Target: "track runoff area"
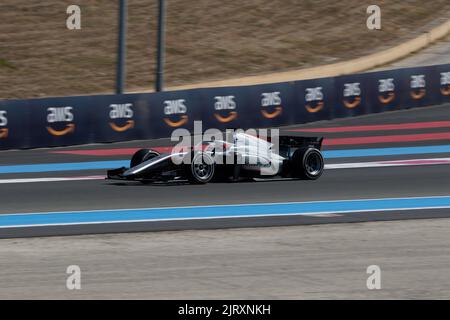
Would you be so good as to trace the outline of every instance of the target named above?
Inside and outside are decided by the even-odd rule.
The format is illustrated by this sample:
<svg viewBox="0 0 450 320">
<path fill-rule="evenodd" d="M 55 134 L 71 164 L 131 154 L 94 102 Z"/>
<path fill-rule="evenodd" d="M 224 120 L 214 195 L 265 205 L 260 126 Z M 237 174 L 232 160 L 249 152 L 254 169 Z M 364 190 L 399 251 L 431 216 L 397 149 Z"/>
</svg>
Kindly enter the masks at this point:
<svg viewBox="0 0 450 320">
<path fill-rule="evenodd" d="M 450 104 L 437 106 L 362 116 L 281 128 L 280 134 L 311 136 L 325 136 L 323 151 L 326 165 L 324 175 L 316 181 L 286 180 L 227 183 L 212 183 L 205 185 L 193 185 L 178 183 L 143 185 L 137 182 L 126 183 L 105 181 L 106 169 L 129 165 L 130 156 L 139 148 L 150 147 L 160 151 L 168 150 L 169 140 L 157 140 L 33 150 L 0 151 L 0 238 L 162 230 L 270 226 L 450 217 Z"/>
</svg>

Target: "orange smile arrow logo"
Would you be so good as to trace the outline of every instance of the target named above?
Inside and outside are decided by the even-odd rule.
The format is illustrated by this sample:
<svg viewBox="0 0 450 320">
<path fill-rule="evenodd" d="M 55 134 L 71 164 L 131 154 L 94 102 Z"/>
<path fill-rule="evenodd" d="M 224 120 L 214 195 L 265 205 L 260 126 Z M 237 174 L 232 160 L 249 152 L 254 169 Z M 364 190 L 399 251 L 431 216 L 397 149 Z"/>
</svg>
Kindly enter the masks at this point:
<svg viewBox="0 0 450 320">
<path fill-rule="evenodd" d="M 229 113 L 229 116 L 225 117 L 222 116 L 216 113 L 214 115 L 219 122 L 225 123 L 230 122 L 237 118 L 237 112 L 233 111 Z"/>
<path fill-rule="evenodd" d="M 422 87 L 419 91 L 419 93 L 414 92 L 416 91 L 411 91 L 410 94 L 413 99 L 416 100 L 422 99 L 425 95 L 426 94 L 426 90 L 423 88 Z"/>
<path fill-rule="evenodd" d="M 123 132 L 128 130 L 134 128 L 134 126 L 135 122 L 132 120 L 128 120 L 126 124 L 123 126 L 119 126 L 112 122 L 109 123 L 109 124 L 114 131 L 119 132 Z"/>
<path fill-rule="evenodd" d="M 8 128 L 4 128 L 0 130 L 0 139 L 5 138 L 9 137 L 8 136 L 9 130 Z"/>
<path fill-rule="evenodd" d="M 361 100 L 361 98 L 362 97 L 359 96 L 355 97 L 355 98 L 353 102 L 349 102 L 345 100 L 343 102 L 345 107 L 351 109 L 355 108 L 356 107 L 360 104 Z"/>
<path fill-rule="evenodd" d="M 187 115 L 183 115 L 179 121 L 171 121 L 170 119 L 166 118 L 163 119 L 167 125 L 169 125 L 171 127 L 178 127 L 183 125 L 187 123 L 188 121 L 188 117 Z"/>
<path fill-rule="evenodd" d="M 53 135 L 56 136 L 63 136 L 69 133 L 70 133 L 74 132 L 75 128 L 75 124 L 71 124 L 73 123 L 69 124 L 68 124 L 65 129 L 61 130 L 56 130 L 50 127 L 47 127 L 48 132 Z"/>
<path fill-rule="evenodd" d="M 395 97 L 395 93 L 393 92 L 389 92 L 387 97 L 385 97 L 381 95 L 378 96 L 380 102 L 384 104 L 387 104 L 393 101 Z"/>
<path fill-rule="evenodd" d="M 324 106 L 324 102 L 322 101 L 320 101 L 320 103 L 319 101 L 315 107 L 312 107 L 308 104 L 305 105 L 306 110 L 311 113 L 315 113 L 321 110 Z"/>
<path fill-rule="evenodd" d="M 450 89 L 448 85 L 447 87 L 441 88 L 440 90 L 442 94 L 442 95 L 446 96 L 450 95 Z"/>
<path fill-rule="evenodd" d="M 266 111 L 267 110 L 261 110 L 262 115 L 266 118 L 268 119 L 272 119 L 278 117 L 282 112 L 282 108 L 283 107 L 279 106 L 277 107 L 276 107 L 274 112 L 271 113 Z"/>
</svg>

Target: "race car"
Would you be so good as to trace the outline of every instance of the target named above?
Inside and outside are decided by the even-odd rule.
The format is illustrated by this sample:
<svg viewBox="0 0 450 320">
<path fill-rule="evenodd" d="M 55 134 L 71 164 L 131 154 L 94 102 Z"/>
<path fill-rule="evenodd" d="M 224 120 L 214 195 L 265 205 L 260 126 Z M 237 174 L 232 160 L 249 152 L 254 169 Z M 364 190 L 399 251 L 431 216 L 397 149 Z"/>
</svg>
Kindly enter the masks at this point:
<svg viewBox="0 0 450 320">
<path fill-rule="evenodd" d="M 276 147 L 270 140 L 245 133 L 234 133 L 230 142 L 222 140 L 205 141 L 191 148 L 175 148 L 169 153 L 162 153 L 149 149 L 141 149 L 134 154 L 130 163 L 130 168 L 124 167 L 107 171 L 107 178 L 112 180 L 139 181 L 143 183 L 178 181 L 186 181 L 192 184 L 203 184 L 216 181 L 238 181 L 259 178 L 265 179 L 282 178 L 316 180 L 322 175 L 324 167 L 324 160 L 320 150 L 322 145 L 323 138 L 317 137 L 279 136 Z"/>
</svg>

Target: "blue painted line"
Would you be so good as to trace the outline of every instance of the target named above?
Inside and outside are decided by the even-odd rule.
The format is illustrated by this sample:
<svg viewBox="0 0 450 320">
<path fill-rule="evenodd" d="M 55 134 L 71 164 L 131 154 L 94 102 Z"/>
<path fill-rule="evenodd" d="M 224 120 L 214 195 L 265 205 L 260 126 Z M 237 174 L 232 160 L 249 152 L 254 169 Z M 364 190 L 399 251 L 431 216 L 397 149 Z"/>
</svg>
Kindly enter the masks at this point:
<svg viewBox="0 0 450 320">
<path fill-rule="evenodd" d="M 13 173 L 33 173 L 46 172 L 69 171 L 94 170 L 104 169 L 103 170 L 116 168 L 124 166 L 129 166 L 129 160 L 118 160 L 114 161 L 98 161 L 88 162 L 66 163 L 53 163 L 22 165 L 12 165 L 0 166 L 0 174 Z M 328 159 L 377 156 L 408 155 L 433 153 L 437 154 L 442 153 L 450 153 L 450 145 L 443 145 L 439 146 L 410 147 L 388 148 L 359 149 L 339 150 L 333 150 L 323 151 L 324 158 Z"/>
<path fill-rule="evenodd" d="M 164 220 L 195 219 L 207 219 L 268 216 L 297 215 L 310 215 L 326 213 L 362 212 L 379 211 L 424 209 L 443 208 L 450 208 L 450 196 L 442 197 L 404 198 L 395 198 L 364 200 L 351 200 L 287 203 L 271 203 L 239 205 L 203 206 L 191 207 L 157 208 L 89 211 L 73 212 L 39 213 L 19 214 L 6 214 L 0 215 L 0 228 L 19 226 L 38 226 L 97 223 L 108 223 Z"/>
<path fill-rule="evenodd" d="M 116 168 L 124 166 L 129 166 L 129 160 L 118 160 L 116 161 L 100 161 L 88 162 L 66 163 L 50 163 L 42 164 L 22 165 L 0 166 L 0 173 L 33 173 L 44 172 L 67 171 L 94 170 L 95 169 L 109 169 Z"/>
</svg>

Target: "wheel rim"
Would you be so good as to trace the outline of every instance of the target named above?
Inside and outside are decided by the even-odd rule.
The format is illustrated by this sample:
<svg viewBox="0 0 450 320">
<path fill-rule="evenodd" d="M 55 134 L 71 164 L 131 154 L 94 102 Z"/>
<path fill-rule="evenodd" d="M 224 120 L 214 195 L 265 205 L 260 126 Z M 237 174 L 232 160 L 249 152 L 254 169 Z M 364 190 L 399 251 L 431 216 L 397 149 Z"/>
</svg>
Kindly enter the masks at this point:
<svg viewBox="0 0 450 320">
<path fill-rule="evenodd" d="M 311 176 L 315 176 L 319 174 L 322 170 L 322 159 L 319 154 L 318 154 L 314 152 L 308 155 L 305 162 L 305 168 L 307 173 Z"/>
<path fill-rule="evenodd" d="M 195 176 L 202 180 L 206 180 L 209 179 L 212 174 L 213 170 L 213 169 L 212 165 L 208 164 L 203 161 L 202 157 L 197 157 L 193 165 L 193 172 Z"/>
</svg>

